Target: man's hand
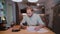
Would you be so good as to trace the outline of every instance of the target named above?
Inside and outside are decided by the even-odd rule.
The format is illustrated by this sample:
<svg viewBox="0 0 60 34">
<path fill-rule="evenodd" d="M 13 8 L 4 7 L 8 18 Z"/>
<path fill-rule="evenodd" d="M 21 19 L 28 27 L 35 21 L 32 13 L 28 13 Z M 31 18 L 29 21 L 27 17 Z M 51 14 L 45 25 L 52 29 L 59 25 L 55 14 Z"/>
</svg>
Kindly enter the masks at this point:
<svg viewBox="0 0 60 34">
<path fill-rule="evenodd" d="M 35 29 L 37 31 L 45 26 L 41 25 L 38 25 L 40 26 L 36 26 Z"/>
<path fill-rule="evenodd" d="M 23 29 L 26 29 L 28 27 L 26 26 L 22 26 Z"/>
<path fill-rule="evenodd" d="M 40 26 L 36 26 L 35 29 L 37 32 L 40 28 Z"/>
</svg>

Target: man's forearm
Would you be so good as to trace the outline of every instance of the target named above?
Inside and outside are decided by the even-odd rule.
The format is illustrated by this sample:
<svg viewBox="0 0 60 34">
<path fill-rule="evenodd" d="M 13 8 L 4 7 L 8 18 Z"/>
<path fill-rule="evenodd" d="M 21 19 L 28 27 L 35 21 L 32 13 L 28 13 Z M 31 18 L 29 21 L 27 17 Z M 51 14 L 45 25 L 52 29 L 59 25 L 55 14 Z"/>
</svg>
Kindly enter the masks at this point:
<svg viewBox="0 0 60 34">
<path fill-rule="evenodd" d="M 39 27 L 41 28 L 45 27 L 45 25 L 41 25 L 40 23 Z"/>
</svg>

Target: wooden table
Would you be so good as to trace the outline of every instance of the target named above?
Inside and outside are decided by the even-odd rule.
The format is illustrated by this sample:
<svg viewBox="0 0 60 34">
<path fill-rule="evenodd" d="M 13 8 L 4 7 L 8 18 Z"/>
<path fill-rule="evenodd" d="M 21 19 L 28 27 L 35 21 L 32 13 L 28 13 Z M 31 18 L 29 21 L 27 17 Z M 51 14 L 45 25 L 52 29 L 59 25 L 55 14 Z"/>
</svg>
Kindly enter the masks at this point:
<svg viewBox="0 0 60 34">
<path fill-rule="evenodd" d="M 49 29 L 45 27 L 45 30 L 46 28 L 49 32 L 44 33 L 32 32 L 28 32 L 27 30 L 21 29 L 21 31 L 17 32 L 12 32 L 12 28 L 9 29 L 5 31 L 0 31 L 0 34 L 56 34 Z"/>
</svg>

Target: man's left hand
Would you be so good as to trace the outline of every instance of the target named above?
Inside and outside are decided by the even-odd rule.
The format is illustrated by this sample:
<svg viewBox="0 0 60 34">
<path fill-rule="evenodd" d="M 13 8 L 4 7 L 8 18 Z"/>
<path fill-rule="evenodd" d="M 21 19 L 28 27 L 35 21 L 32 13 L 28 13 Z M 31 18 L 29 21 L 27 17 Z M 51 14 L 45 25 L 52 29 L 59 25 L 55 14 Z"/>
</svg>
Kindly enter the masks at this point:
<svg viewBox="0 0 60 34">
<path fill-rule="evenodd" d="M 37 31 L 41 28 L 38 26 L 36 26 L 35 29 Z"/>
</svg>

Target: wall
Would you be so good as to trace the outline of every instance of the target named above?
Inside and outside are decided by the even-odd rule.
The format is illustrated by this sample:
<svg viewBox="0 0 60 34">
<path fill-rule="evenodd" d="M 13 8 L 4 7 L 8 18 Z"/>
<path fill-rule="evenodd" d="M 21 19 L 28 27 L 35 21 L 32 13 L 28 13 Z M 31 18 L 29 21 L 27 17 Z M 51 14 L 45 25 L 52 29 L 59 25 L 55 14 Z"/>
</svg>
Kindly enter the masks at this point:
<svg viewBox="0 0 60 34">
<path fill-rule="evenodd" d="M 13 7 L 15 7 L 11 0 L 6 0 L 6 18 L 7 22 L 6 27 L 10 27 L 10 26 L 12 23 L 12 21 L 15 21 L 15 8 Z"/>
<path fill-rule="evenodd" d="M 51 28 L 52 28 L 53 22 L 53 11 L 52 7 L 54 7 L 55 6 L 58 1 L 59 3 L 59 0 L 47 0 L 45 4 L 45 14 L 48 14 L 49 16 L 49 22 L 48 26 Z"/>
</svg>

